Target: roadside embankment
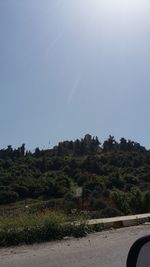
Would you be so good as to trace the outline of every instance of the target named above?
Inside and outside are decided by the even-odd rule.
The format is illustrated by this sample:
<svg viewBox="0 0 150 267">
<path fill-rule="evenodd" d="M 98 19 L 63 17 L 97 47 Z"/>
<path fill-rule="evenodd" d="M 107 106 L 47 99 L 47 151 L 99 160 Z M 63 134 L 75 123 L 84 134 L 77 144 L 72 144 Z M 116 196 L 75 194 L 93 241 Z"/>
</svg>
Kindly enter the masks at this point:
<svg viewBox="0 0 150 267">
<path fill-rule="evenodd" d="M 132 226 L 150 222 L 150 213 L 130 216 L 117 217 L 104 219 L 84 220 L 80 220 L 73 222 L 66 222 L 65 218 L 60 214 L 51 213 L 47 213 L 42 216 L 37 215 L 33 215 L 29 217 L 23 217 L 16 219 L 7 219 L 0 222 L 0 247 L 8 246 L 12 246 L 22 244 L 28 244 L 37 243 L 54 240 L 58 240 L 62 239 L 67 236 L 80 237 L 85 236 L 90 233 L 105 230 L 112 228 L 118 228 Z"/>
</svg>

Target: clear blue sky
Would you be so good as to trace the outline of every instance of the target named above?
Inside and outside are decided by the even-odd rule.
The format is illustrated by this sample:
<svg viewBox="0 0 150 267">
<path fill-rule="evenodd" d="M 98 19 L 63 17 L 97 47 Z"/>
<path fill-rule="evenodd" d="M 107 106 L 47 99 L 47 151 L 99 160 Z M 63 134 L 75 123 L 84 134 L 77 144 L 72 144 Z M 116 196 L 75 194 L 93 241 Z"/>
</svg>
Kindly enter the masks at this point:
<svg viewBox="0 0 150 267">
<path fill-rule="evenodd" d="M 110 134 L 114 135 L 117 140 L 122 136 L 139 142 L 150 149 L 150 125 L 149 121 L 150 105 L 150 0 L 0 0 L 0 133 L 0 148 L 5 147 L 10 144 L 15 148 L 25 142 L 27 148 L 32 149 L 38 146 L 41 148 L 55 145 L 59 141 L 80 138 L 87 133 L 98 136 L 103 141 Z"/>
</svg>

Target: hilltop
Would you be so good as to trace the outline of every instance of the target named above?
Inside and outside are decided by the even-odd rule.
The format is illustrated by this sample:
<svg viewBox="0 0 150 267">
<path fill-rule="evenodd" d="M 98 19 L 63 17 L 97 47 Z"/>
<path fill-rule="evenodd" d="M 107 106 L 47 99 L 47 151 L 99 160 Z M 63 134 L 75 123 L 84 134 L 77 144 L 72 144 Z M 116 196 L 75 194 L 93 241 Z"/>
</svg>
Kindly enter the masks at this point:
<svg viewBox="0 0 150 267">
<path fill-rule="evenodd" d="M 112 135 L 101 144 L 98 137 L 93 137 L 88 133 L 84 138 L 73 141 L 65 141 L 61 142 L 52 149 L 41 150 L 37 147 L 34 152 L 26 151 L 24 144 L 17 149 L 13 149 L 10 145 L 5 149 L 0 149 L 0 205 L 9 205 L 21 201 L 28 203 L 28 200 L 32 201 L 37 200 L 45 203 L 45 207 L 63 210 L 69 212 L 75 209 L 83 209 L 89 211 L 99 217 L 107 217 L 121 215 L 150 212 L 150 151 L 136 142 L 122 138 L 118 143 Z M 77 191 L 82 192 L 77 197 Z"/>
</svg>

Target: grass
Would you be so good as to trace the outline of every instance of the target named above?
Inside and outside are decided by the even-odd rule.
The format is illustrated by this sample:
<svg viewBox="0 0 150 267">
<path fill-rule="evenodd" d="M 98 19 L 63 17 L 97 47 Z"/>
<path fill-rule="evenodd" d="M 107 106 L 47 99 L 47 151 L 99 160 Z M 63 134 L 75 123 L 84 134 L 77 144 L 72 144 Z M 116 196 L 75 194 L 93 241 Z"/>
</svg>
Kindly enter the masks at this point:
<svg viewBox="0 0 150 267">
<path fill-rule="evenodd" d="M 35 213 L 40 212 L 47 209 L 52 209 L 52 210 L 56 209 L 56 204 L 58 204 L 62 203 L 62 199 L 53 199 L 47 200 L 31 199 L 27 199 L 25 200 L 19 201 L 15 203 L 12 203 L 8 205 L 0 205 L 0 216 L 14 216 L 25 213 Z"/>
<path fill-rule="evenodd" d="M 8 217 L 2 216 L 0 218 L 0 246 L 12 246 L 22 244 L 30 244 L 38 242 L 48 241 L 52 240 L 61 239 L 66 236 L 82 237 L 86 235 L 88 231 L 88 227 L 83 219 L 78 224 L 74 222 L 68 222 L 68 219 L 65 214 L 56 212 L 46 211 L 42 213 L 28 214 L 21 214 L 17 216 Z"/>
<path fill-rule="evenodd" d="M 62 214 L 55 213 L 51 212 L 46 212 L 44 213 L 35 214 L 31 214 L 25 215 L 25 214 L 14 217 L 1 217 L 0 220 L 0 245 L 2 246 L 17 245 L 21 243 L 25 243 L 27 244 L 35 242 L 47 241 L 53 239 L 61 238 L 62 233 L 61 226 L 65 221 L 65 216 Z"/>
</svg>

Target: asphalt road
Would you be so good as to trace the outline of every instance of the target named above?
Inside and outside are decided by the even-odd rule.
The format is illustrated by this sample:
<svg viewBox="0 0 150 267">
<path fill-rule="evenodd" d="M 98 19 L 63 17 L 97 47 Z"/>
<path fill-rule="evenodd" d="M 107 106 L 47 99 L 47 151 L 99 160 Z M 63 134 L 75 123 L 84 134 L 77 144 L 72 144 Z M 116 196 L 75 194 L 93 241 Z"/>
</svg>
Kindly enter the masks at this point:
<svg viewBox="0 0 150 267">
<path fill-rule="evenodd" d="M 126 260 L 129 249 L 132 244 L 137 238 L 145 235 L 150 234 L 150 225 L 142 225 L 144 226 L 139 226 L 114 230 L 106 231 L 89 235 L 85 238 L 79 239 L 68 239 L 61 241 L 57 242 L 53 242 L 41 244 L 37 244 L 30 246 L 23 246 L 19 247 L 7 248 L 0 249 L 0 267 L 126 267 Z"/>
</svg>

